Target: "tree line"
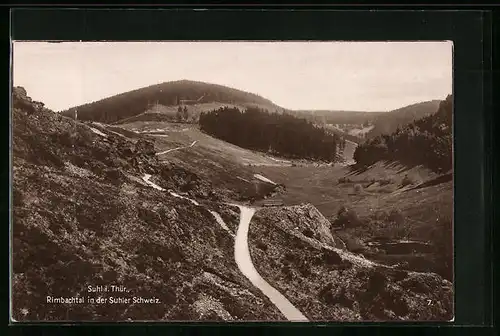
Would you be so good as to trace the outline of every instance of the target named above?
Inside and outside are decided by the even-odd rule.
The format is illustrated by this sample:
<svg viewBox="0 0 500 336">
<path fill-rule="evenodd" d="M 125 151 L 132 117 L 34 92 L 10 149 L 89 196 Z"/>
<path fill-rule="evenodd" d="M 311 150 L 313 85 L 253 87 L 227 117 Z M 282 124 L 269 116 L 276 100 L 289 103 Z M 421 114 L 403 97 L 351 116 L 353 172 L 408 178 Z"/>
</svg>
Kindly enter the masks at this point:
<svg viewBox="0 0 500 336">
<path fill-rule="evenodd" d="M 176 120 L 180 122 L 181 121 L 187 121 L 189 116 L 189 114 L 186 106 L 179 106 L 177 110 L 176 116 Z"/>
<path fill-rule="evenodd" d="M 384 134 L 371 139 L 357 147 L 354 154 L 354 159 L 358 165 L 367 166 L 381 160 L 398 161 L 409 166 L 423 165 L 436 172 L 441 173 L 449 171 L 452 167 L 452 146 L 453 142 L 452 133 L 452 116 L 453 98 L 450 94 L 446 99 L 441 102 L 436 113 L 417 120 L 409 124 L 402 128 L 398 128 L 394 133 L 388 135 Z"/>
<path fill-rule="evenodd" d="M 324 129 L 313 125 L 310 121 L 287 114 L 268 113 L 267 111 L 252 107 L 240 112 L 239 108 L 228 107 L 223 107 L 213 111 L 202 113 L 199 119 L 200 128 L 203 132 L 233 144 L 246 148 L 270 153 L 289 158 L 300 158 L 333 162 L 335 160 L 337 145 L 339 141 L 338 136 L 330 133 Z"/>
</svg>

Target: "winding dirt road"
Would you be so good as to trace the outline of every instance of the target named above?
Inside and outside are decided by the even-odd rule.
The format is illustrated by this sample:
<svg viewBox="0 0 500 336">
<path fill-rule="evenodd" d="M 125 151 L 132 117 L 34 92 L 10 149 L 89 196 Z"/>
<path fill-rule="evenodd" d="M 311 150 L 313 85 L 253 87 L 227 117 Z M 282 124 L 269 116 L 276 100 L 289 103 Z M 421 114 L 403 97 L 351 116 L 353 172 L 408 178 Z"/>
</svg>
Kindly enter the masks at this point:
<svg viewBox="0 0 500 336">
<path fill-rule="evenodd" d="M 262 291 L 288 320 L 294 322 L 303 322 L 308 320 L 290 301 L 277 290 L 264 280 L 257 271 L 251 259 L 248 243 L 248 234 L 250 222 L 255 212 L 255 209 L 240 205 L 232 204 L 240 209 L 240 222 L 236 233 L 234 250 L 235 256 L 235 261 L 239 269 L 249 280 L 252 284 Z M 209 210 L 216 220 L 219 225 L 228 232 L 233 238 L 234 235 L 217 212 Z M 167 191 L 150 180 L 151 174 L 145 174 L 142 179 L 150 186 L 161 191 Z M 178 198 L 185 199 L 197 206 L 201 206 L 197 201 L 168 190 L 171 195 Z"/>
<path fill-rule="evenodd" d="M 240 208 L 240 221 L 235 240 L 235 260 L 241 272 L 248 278 L 251 283 L 262 291 L 290 322 L 303 322 L 308 320 L 289 300 L 262 278 L 254 266 L 250 254 L 248 243 L 248 237 L 249 225 L 255 211 L 255 209 L 239 205 L 235 205 Z"/>
</svg>

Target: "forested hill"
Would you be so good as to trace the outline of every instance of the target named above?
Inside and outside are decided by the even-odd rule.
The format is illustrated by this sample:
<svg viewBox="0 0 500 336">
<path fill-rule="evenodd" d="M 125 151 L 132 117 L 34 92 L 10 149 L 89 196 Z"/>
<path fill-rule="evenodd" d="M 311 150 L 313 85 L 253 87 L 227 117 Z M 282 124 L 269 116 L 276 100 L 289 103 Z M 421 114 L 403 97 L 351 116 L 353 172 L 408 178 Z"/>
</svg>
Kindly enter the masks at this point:
<svg viewBox="0 0 500 336">
<path fill-rule="evenodd" d="M 358 146 L 354 154 L 354 159 L 359 166 L 368 166 L 380 160 L 398 161 L 409 166 L 423 165 L 437 172 L 442 173 L 449 171 L 452 167 L 452 146 L 453 142 L 452 131 L 452 122 L 453 96 L 449 95 L 445 100 L 440 102 L 438 109 L 436 113 L 417 120 L 404 127 L 397 129 L 394 133 L 381 135 L 368 140 L 363 144 Z"/>
<path fill-rule="evenodd" d="M 74 111 L 78 110 L 78 119 L 98 121 L 106 123 L 111 123 L 143 113 L 147 110 L 154 104 L 158 104 L 168 106 L 175 106 L 179 105 L 179 100 L 189 100 L 196 101 L 199 99 L 198 103 L 206 103 L 215 102 L 239 105 L 244 106 L 257 106 L 261 108 L 272 110 L 281 110 L 281 108 L 273 103 L 269 100 L 255 94 L 220 85 L 194 81 L 184 80 L 180 80 L 154 85 L 117 95 L 94 102 L 72 108 L 61 113 L 69 117 L 74 117 Z"/>
<path fill-rule="evenodd" d="M 367 133 L 366 138 L 372 138 L 384 134 L 389 134 L 396 131 L 398 127 L 402 127 L 419 119 L 432 114 L 436 112 L 440 104 L 440 100 L 431 100 L 409 105 L 389 112 L 376 114 L 373 123 L 374 126 L 372 130 Z"/>
<path fill-rule="evenodd" d="M 394 132 L 397 128 L 405 125 L 432 113 L 436 112 L 439 105 L 440 100 L 432 100 L 413 104 L 390 111 L 371 112 L 359 111 L 322 110 L 296 110 L 288 112 L 295 116 L 309 120 L 317 124 L 371 124 L 375 127 L 368 133 L 367 137 L 374 137 L 383 134 L 388 134 Z"/>
<path fill-rule="evenodd" d="M 335 160 L 337 143 L 339 143 L 339 137 L 321 128 L 314 125 L 309 121 L 286 114 L 268 113 L 258 108 L 249 108 L 243 112 L 236 108 L 224 107 L 214 111 L 201 114 L 199 120 L 201 130 L 215 137 L 241 147 L 270 153 L 289 158 L 301 158 L 327 161 L 331 162 Z"/>
</svg>

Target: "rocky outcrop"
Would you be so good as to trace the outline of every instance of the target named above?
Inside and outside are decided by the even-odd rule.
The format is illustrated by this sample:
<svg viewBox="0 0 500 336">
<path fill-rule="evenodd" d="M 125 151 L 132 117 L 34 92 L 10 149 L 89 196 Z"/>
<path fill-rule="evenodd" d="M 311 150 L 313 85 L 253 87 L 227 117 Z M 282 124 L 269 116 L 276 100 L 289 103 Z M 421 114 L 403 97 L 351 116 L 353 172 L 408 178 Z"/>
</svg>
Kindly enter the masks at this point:
<svg viewBox="0 0 500 336">
<path fill-rule="evenodd" d="M 45 109 L 37 109 L 31 99 L 26 95 L 26 91 L 21 88 L 15 88 L 13 95 L 14 108 L 13 119 L 13 128 L 14 158 L 15 162 L 27 162 L 38 165 L 63 168 L 68 162 L 76 167 L 89 170 L 99 179 L 109 181 L 118 185 L 127 181 L 129 175 L 138 176 L 145 174 L 158 175 L 164 179 L 160 183 L 164 188 L 179 190 L 197 198 L 210 199 L 215 198 L 217 188 L 213 187 L 209 181 L 202 179 L 195 173 L 172 163 L 161 163 L 156 154 L 155 143 L 148 138 L 137 135 L 139 139 L 129 139 L 125 136 L 117 134 L 113 131 L 108 131 L 104 126 L 91 123 L 82 123 Z"/>
<path fill-rule="evenodd" d="M 209 199 L 213 201 L 218 200 L 220 198 L 210 182 L 201 178 L 196 174 L 181 167 L 170 163 L 166 163 L 160 168 L 159 174 L 162 180 L 161 186 L 168 190 L 174 184 L 180 191 L 185 193 L 192 197 L 206 200 Z"/>
<path fill-rule="evenodd" d="M 331 223 L 310 203 L 293 206 L 280 207 L 269 209 L 261 209 L 256 215 L 257 217 L 274 222 L 284 229 L 291 230 L 306 237 L 313 239 L 333 247 L 345 248 L 342 241 L 334 237 L 330 231 Z"/>
<path fill-rule="evenodd" d="M 14 87 L 12 91 L 12 95 L 13 99 L 12 102 L 13 108 L 17 109 L 21 109 L 30 114 L 40 111 L 44 110 L 44 103 L 32 100 L 27 94 L 26 90 L 22 87 Z"/>
</svg>

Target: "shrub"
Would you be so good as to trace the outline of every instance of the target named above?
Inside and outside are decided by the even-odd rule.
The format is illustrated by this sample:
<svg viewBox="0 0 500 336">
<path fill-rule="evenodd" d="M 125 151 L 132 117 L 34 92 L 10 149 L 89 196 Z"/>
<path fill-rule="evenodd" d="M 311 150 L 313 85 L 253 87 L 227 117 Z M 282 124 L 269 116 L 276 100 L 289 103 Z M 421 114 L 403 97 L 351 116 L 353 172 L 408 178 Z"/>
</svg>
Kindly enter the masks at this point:
<svg viewBox="0 0 500 336">
<path fill-rule="evenodd" d="M 453 255 L 454 251 L 453 246 L 453 226 L 451 218 L 445 216 L 437 219 L 436 224 L 431 233 L 431 238 L 434 243 L 435 252 L 437 256 L 436 261 L 438 270 L 437 271 L 440 275 L 453 282 Z"/>
<path fill-rule="evenodd" d="M 390 310 L 400 317 L 405 316 L 409 313 L 409 308 L 407 303 L 404 299 L 402 295 L 401 291 L 384 291 L 381 295 L 381 300 L 386 308 Z"/>
<path fill-rule="evenodd" d="M 159 227 L 162 223 L 161 216 L 156 212 L 147 208 L 143 207 L 137 206 L 137 210 L 138 218 L 151 225 L 155 227 Z"/>
<path fill-rule="evenodd" d="M 403 224 L 405 219 L 403 213 L 398 209 L 394 209 L 392 210 L 391 210 L 387 219 L 389 222 L 394 223 L 398 226 L 402 225 Z"/>
<path fill-rule="evenodd" d="M 347 250 L 351 252 L 357 253 L 361 252 L 365 250 L 365 246 L 364 244 L 359 238 L 355 237 L 347 237 L 343 238 L 346 245 Z"/>
<path fill-rule="evenodd" d="M 337 218 L 334 222 L 335 227 L 336 226 L 345 227 L 355 227 L 361 225 L 362 223 L 355 211 L 351 209 L 347 209 L 346 207 L 343 207 L 339 210 Z"/>
<path fill-rule="evenodd" d="M 294 254 L 290 252 L 287 252 L 282 260 L 288 262 L 286 263 L 284 261 L 284 264 L 290 263 L 290 262 L 293 263 L 298 262 L 299 258 Z"/>
<path fill-rule="evenodd" d="M 408 276 L 408 272 L 404 270 L 399 269 L 395 269 L 393 272 L 393 277 L 395 281 L 401 281 L 407 278 Z"/>
<path fill-rule="evenodd" d="M 363 192 L 363 188 L 361 184 L 355 184 L 354 187 L 354 193 L 359 194 L 361 194 Z"/>
<path fill-rule="evenodd" d="M 390 184 L 394 182 L 392 179 L 381 179 L 383 180 L 379 180 L 380 186 L 384 186 Z"/>
<path fill-rule="evenodd" d="M 291 267 L 288 265 L 286 265 L 282 267 L 282 273 L 285 275 L 286 279 L 292 279 L 294 276 L 294 274 Z"/>
<path fill-rule="evenodd" d="M 107 178 L 111 180 L 111 182 L 116 183 L 114 184 L 119 184 L 127 179 L 126 175 L 119 169 L 114 168 L 104 169 L 104 173 Z"/>
<path fill-rule="evenodd" d="M 264 242 L 259 241 L 256 245 L 260 250 L 267 251 L 268 247 Z"/>
<path fill-rule="evenodd" d="M 209 311 L 207 313 L 200 315 L 202 316 L 198 319 L 200 320 L 203 321 L 220 321 L 224 322 L 224 319 L 219 316 L 215 311 Z"/>
<path fill-rule="evenodd" d="M 384 221 L 388 219 L 389 218 L 389 214 L 384 210 L 377 210 L 371 217 L 376 220 L 379 220 Z"/>
<path fill-rule="evenodd" d="M 336 265 L 341 263 L 342 261 L 342 259 L 338 253 L 334 251 L 328 250 L 323 253 L 323 257 L 322 258 L 324 262 L 325 263 L 329 265 Z"/>
<path fill-rule="evenodd" d="M 441 281 L 439 280 L 439 276 L 431 273 L 427 274 L 413 274 L 408 276 L 400 282 L 401 287 L 405 289 L 416 293 L 423 294 L 429 294 L 435 292 L 441 285 Z"/>
<path fill-rule="evenodd" d="M 387 276 L 382 273 L 381 271 L 377 270 L 376 270 L 371 273 L 369 277 L 367 286 L 368 286 L 367 290 L 368 290 L 375 293 L 382 291 L 386 286 L 388 281 Z"/>
<path fill-rule="evenodd" d="M 350 183 L 351 181 L 349 178 L 343 177 L 338 179 L 338 183 Z"/>
<path fill-rule="evenodd" d="M 135 149 L 136 153 L 142 153 L 148 155 L 153 155 L 156 153 L 155 149 L 154 144 L 152 141 L 144 140 L 145 139 L 140 139 L 135 145 Z"/>
<path fill-rule="evenodd" d="M 328 304 L 333 305 L 338 304 L 352 309 L 354 302 L 353 300 L 347 297 L 345 288 L 340 287 L 332 283 L 328 283 L 318 294 L 319 299 Z"/>
<path fill-rule="evenodd" d="M 415 182 L 407 175 L 405 175 L 401 183 L 401 184 L 403 187 L 406 186 L 413 184 Z"/>
<path fill-rule="evenodd" d="M 23 204 L 24 196 L 22 192 L 21 192 L 16 188 L 13 189 L 12 202 L 14 206 L 22 206 Z"/>
<path fill-rule="evenodd" d="M 314 236 L 314 232 L 309 228 L 307 228 L 301 232 L 305 235 L 304 236 L 311 238 L 315 237 Z"/>
<path fill-rule="evenodd" d="M 310 266 L 306 261 L 302 260 L 298 266 L 298 270 L 300 274 L 304 277 L 309 277 L 307 276 L 311 275 L 311 270 Z"/>
<path fill-rule="evenodd" d="M 340 271 L 349 269 L 353 267 L 353 263 L 349 260 L 345 259 L 344 258 L 340 264 L 337 269 L 340 270 Z"/>
</svg>

